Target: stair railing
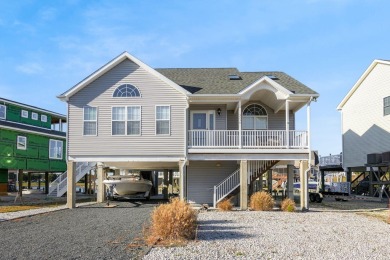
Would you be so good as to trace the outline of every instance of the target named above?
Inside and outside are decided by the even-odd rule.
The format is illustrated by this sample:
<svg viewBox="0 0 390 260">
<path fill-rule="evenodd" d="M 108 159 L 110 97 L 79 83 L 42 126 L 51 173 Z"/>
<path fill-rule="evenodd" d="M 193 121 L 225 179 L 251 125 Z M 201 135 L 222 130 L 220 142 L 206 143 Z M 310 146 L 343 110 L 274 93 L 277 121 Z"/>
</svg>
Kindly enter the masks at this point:
<svg viewBox="0 0 390 260">
<path fill-rule="evenodd" d="M 66 171 L 55 179 L 50 185 L 49 187 L 49 191 L 48 195 L 52 194 L 56 189 L 57 191 L 56 197 L 57 196 L 58 197 L 62 196 L 65 192 L 67 185 L 67 171 Z M 93 163 L 83 162 L 81 163 L 77 163 L 76 168 L 76 182 L 80 180 L 96 163 Z"/>
<path fill-rule="evenodd" d="M 214 192 L 213 205 L 215 209 L 216 205 L 216 204 L 224 198 L 240 185 L 240 169 L 238 169 L 228 176 L 228 177 L 218 184 L 214 186 Z"/>
</svg>

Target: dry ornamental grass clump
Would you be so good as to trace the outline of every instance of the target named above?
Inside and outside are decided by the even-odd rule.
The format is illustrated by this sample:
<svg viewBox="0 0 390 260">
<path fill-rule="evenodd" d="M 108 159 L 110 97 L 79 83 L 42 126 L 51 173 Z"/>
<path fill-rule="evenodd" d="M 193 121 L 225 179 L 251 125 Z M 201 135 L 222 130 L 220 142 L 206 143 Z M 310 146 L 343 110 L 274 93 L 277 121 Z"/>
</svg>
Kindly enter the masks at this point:
<svg viewBox="0 0 390 260">
<path fill-rule="evenodd" d="M 270 211 L 273 209 L 274 203 L 274 199 L 273 199 L 271 194 L 268 193 L 263 191 L 262 191 L 252 194 L 252 196 L 250 198 L 250 208 L 251 208 L 256 211 Z"/>
<path fill-rule="evenodd" d="M 146 242 L 149 244 L 161 243 L 159 244 L 178 244 L 195 238 L 197 214 L 195 210 L 187 203 L 174 197 L 169 203 L 160 205 L 154 209 L 151 215 L 152 220 L 151 225 L 146 238 Z"/>
<path fill-rule="evenodd" d="M 231 211 L 233 207 L 233 205 L 231 201 L 231 199 L 225 199 L 221 201 L 217 204 L 217 208 L 222 211 Z"/>
<path fill-rule="evenodd" d="M 292 199 L 288 198 L 287 198 L 283 200 L 281 204 L 281 210 L 287 212 L 294 212 L 295 210 L 295 203 Z"/>
</svg>

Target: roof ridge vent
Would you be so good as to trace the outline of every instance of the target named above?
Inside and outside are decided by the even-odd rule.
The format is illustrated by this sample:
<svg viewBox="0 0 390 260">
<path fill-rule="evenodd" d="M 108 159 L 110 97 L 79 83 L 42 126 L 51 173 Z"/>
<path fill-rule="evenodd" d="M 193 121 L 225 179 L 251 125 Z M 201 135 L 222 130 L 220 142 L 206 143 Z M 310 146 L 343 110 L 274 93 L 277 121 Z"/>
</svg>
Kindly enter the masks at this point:
<svg viewBox="0 0 390 260">
<path fill-rule="evenodd" d="M 241 76 L 235 74 L 231 74 L 227 76 L 230 78 L 228 79 L 233 80 L 242 80 Z"/>
</svg>

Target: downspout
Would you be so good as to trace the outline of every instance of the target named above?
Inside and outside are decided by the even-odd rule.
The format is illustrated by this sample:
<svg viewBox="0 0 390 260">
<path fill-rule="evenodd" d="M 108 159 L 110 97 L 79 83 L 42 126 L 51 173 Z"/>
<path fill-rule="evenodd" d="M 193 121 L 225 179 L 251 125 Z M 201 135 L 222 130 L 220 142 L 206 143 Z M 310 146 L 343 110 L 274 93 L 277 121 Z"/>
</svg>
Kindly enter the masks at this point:
<svg viewBox="0 0 390 260">
<path fill-rule="evenodd" d="M 241 108 L 242 102 L 241 104 L 241 100 L 240 98 L 238 105 L 239 105 L 238 112 L 238 122 L 239 126 L 238 124 L 239 134 L 239 149 L 243 148 L 242 147 L 242 123 L 241 112 Z"/>
<path fill-rule="evenodd" d="M 65 148 L 66 156 L 66 162 L 68 162 L 70 157 L 69 154 L 69 125 L 70 127 L 69 120 L 70 109 L 69 106 L 69 101 L 67 101 L 67 123 L 66 128 L 67 126 L 66 139 L 66 150 Z"/>
<path fill-rule="evenodd" d="M 313 97 L 310 97 L 310 99 L 308 103 L 307 104 L 307 129 L 308 135 L 307 144 L 309 152 L 308 159 L 308 168 L 305 172 L 304 176 L 305 180 L 304 182 L 306 186 L 306 193 L 304 197 L 304 204 L 302 208 L 302 210 L 309 210 L 308 203 L 308 195 L 307 197 L 308 189 L 308 173 L 310 172 L 311 168 L 312 153 L 311 150 L 311 107 L 310 107 L 312 100 L 313 102 Z"/>
<path fill-rule="evenodd" d="M 186 98 L 185 115 L 184 126 L 184 130 L 185 146 L 184 153 L 185 157 L 185 161 L 187 160 L 188 150 L 188 140 L 189 142 L 188 135 L 188 120 L 189 114 L 188 116 L 189 103 L 189 99 L 187 95 Z"/>
<path fill-rule="evenodd" d="M 286 122 L 286 148 L 289 149 L 290 143 L 290 139 L 289 135 L 290 131 L 290 127 L 289 112 L 289 100 L 286 100 L 285 104 L 286 108 L 286 110 L 284 111 L 286 111 L 285 115 L 286 119 L 285 118 Z"/>
<path fill-rule="evenodd" d="M 188 133 L 188 122 L 189 116 L 188 112 L 189 108 L 189 98 L 190 97 L 186 96 L 185 116 L 184 125 L 184 142 L 185 140 L 184 146 L 185 144 L 184 153 L 184 159 L 182 167 L 183 168 L 179 170 L 182 172 L 180 187 L 181 192 L 183 201 L 186 201 L 187 195 L 187 171 L 184 171 L 184 168 L 187 167 L 188 155 L 188 140 L 189 142 Z"/>
</svg>

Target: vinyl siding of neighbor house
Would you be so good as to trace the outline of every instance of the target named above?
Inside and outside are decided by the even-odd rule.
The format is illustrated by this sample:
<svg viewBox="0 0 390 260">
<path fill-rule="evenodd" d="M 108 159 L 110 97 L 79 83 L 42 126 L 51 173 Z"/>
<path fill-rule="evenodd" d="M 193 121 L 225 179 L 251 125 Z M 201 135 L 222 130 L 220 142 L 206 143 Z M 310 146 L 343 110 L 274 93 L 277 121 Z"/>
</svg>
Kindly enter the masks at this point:
<svg viewBox="0 0 390 260">
<path fill-rule="evenodd" d="M 189 165 L 187 168 L 187 183 L 188 181 L 187 196 L 188 200 L 193 202 L 202 204 L 204 203 L 213 204 L 213 187 L 219 183 L 232 173 L 239 168 L 237 161 L 224 161 L 220 162 L 214 161 L 190 161 Z M 217 166 L 217 162 L 219 166 Z"/>
<path fill-rule="evenodd" d="M 259 102 L 251 102 L 247 104 L 245 104 L 242 108 L 242 112 L 248 105 L 253 104 L 258 104 L 262 106 L 266 109 L 268 116 L 268 130 L 285 130 L 286 126 L 285 119 L 285 110 L 282 110 L 277 113 L 274 113 L 272 109 L 269 107 Z M 227 113 L 227 130 L 238 130 L 238 113 L 234 114 L 234 110 L 228 110 Z M 294 114 L 291 110 L 290 113 L 290 130 L 295 130 L 295 118 Z"/>
<path fill-rule="evenodd" d="M 85 156 L 160 156 L 185 157 L 185 116 L 187 103 L 185 95 L 181 93 L 129 60 L 125 60 L 78 92 L 70 98 L 68 110 L 69 119 L 68 134 L 69 142 L 68 153 L 70 157 Z M 141 106 L 141 135 L 133 136 L 111 136 L 111 112 L 113 106 Z M 155 122 L 155 113 L 156 105 L 170 105 L 170 135 L 156 135 Z M 83 110 L 85 106 L 97 107 L 98 118 L 97 127 L 97 136 L 83 136 Z M 139 90 L 142 97 L 124 98 L 112 98 L 113 93 L 117 87 L 125 83 L 135 85 Z"/>
<path fill-rule="evenodd" d="M 367 154 L 372 153 L 380 153 L 390 151 L 390 115 L 384 116 L 383 105 L 383 98 L 390 96 L 390 66 L 383 64 L 377 64 L 364 80 L 345 104 L 342 109 L 343 159 L 343 166 L 345 170 L 347 167 L 364 166 L 367 162 Z"/>
</svg>

